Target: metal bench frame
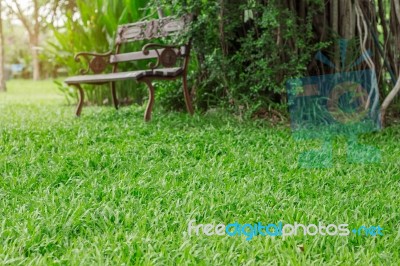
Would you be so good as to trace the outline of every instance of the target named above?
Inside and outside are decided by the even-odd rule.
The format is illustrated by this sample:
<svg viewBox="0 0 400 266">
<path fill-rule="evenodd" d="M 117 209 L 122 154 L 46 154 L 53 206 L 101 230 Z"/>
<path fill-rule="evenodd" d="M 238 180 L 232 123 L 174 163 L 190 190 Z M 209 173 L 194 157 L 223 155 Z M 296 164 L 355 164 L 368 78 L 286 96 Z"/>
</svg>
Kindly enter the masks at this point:
<svg viewBox="0 0 400 266">
<path fill-rule="evenodd" d="M 169 45 L 154 43 L 149 43 L 143 46 L 142 51 L 127 53 L 120 53 L 121 46 L 129 42 L 155 39 L 180 34 L 185 31 L 192 20 L 192 15 L 186 15 L 180 18 L 168 17 L 156 20 L 145 21 L 129 24 L 119 25 L 114 49 L 106 53 L 81 52 L 75 55 L 75 61 L 79 62 L 80 58 L 84 58 L 88 63 L 88 69 L 81 70 L 81 75 L 67 78 L 65 81 L 66 85 L 77 87 L 79 94 L 79 101 L 76 110 L 76 115 L 80 117 L 84 103 L 84 91 L 80 84 L 86 84 L 97 85 L 110 83 L 111 92 L 114 106 L 118 110 L 119 104 L 116 93 L 116 89 L 115 82 L 121 80 L 136 80 L 147 85 L 149 92 L 149 98 L 144 117 L 145 121 L 151 120 L 151 114 L 154 103 L 154 96 L 155 92 L 152 83 L 153 80 L 173 80 L 182 77 L 183 83 L 183 92 L 187 110 L 192 116 L 193 112 L 193 108 L 187 84 L 187 72 L 190 56 L 190 41 L 183 45 Z M 147 59 L 157 59 L 157 61 L 149 64 L 149 69 L 136 71 L 124 72 L 118 72 L 118 63 L 141 60 Z M 112 65 L 112 72 L 107 74 L 102 74 L 110 64 Z M 89 75 L 90 70 L 93 74 Z"/>
</svg>

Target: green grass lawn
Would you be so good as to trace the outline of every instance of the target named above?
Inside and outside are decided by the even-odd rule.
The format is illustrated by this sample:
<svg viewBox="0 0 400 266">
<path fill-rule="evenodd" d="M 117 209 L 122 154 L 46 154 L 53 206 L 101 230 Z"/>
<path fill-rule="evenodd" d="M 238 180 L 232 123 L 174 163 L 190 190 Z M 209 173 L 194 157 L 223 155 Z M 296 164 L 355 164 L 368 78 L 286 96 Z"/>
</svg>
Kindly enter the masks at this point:
<svg viewBox="0 0 400 266">
<path fill-rule="evenodd" d="M 239 122 L 236 118 L 218 111 L 192 117 L 179 113 L 166 113 L 157 108 L 150 123 L 143 123 L 144 107 L 130 106 L 116 111 L 110 107 L 86 107 L 80 119 L 74 118 L 74 107 L 66 105 L 62 97 L 51 82 L 13 81 L 8 83 L 9 92 L 0 96 L 0 264 L 138 265 L 237 265 L 322 265 L 400 265 L 400 126 L 393 126 L 381 132 L 362 136 L 361 143 L 376 145 L 382 152 L 382 162 L 378 164 L 350 164 L 346 162 L 346 146 L 344 137 L 334 141 L 334 166 L 327 169 L 301 169 L 297 163 L 300 153 L 318 145 L 317 141 L 294 141 L 287 126 L 273 127 L 262 121 Z M 238 223 L 314 223 L 337 224 L 348 223 L 350 228 L 378 225 L 384 228 L 384 236 L 328 236 L 256 237 L 249 241 L 243 237 L 188 235 L 188 222 L 193 219 L 199 224 Z"/>
</svg>

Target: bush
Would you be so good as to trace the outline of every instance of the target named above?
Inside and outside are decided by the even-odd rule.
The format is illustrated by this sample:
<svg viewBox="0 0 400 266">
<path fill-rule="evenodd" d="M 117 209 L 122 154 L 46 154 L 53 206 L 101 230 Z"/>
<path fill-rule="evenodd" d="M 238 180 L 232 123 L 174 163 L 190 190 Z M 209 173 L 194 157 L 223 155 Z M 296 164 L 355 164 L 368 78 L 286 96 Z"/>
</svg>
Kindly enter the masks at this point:
<svg viewBox="0 0 400 266">
<path fill-rule="evenodd" d="M 315 53 L 325 45 L 315 41 L 312 26 L 312 12 L 309 13 L 304 22 L 298 23 L 298 15 L 278 1 L 227 1 L 174 1 L 164 1 L 164 6 L 171 12 L 178 14 L 190 12 L 197 15 L 197 19 L 193 24 L 191 30 L 191 36 L 193 40 L 194 51 L 192 59 L 192 71 L 195 82 L 194 91 L 196 107 L 204 110 L 210 107 L 217 106 L 230 107 L 237 111 L 256 111 L 255 105 L 260 108 L 285 103 L 284 85 L 287 79 L 306 73 L 308 64 Z M 177 104 L 170 101 L 171 105 Z"/>
</svg>

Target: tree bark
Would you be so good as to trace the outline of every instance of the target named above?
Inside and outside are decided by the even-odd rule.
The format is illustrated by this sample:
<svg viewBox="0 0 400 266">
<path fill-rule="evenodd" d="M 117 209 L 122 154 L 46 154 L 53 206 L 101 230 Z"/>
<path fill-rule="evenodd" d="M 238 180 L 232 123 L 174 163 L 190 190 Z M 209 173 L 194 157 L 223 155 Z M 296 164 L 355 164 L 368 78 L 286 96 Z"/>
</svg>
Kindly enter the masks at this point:
<svg viewBox="0 0 400 266">
<path fill-rule="evenodd" d="M 340 30 L 341 32 L 341 37 L 346 39 L 349 40 L 355 37 L 355 16 L 354 5 L 352 1 L 346 0 L 341 0 L 340 3 L 340 20 L 342 25 L 343 25 Z"/>
<path fill-rule="evenodd" d="M 381 107 L 381 120 L 382 126 L 385 126 L 386 118 L 386 113 L 389 106 L 397 95 L 399 94 L 400 90 L 400 77 L 399 77 L 396 84 L 393 89 L 385 99 Z"/>
<path fill-rule="evenodd" d="M 5 74 L 4 67 L 4 59 L 5 61 L 4 54 L 4 41 L 3 30 L 2 15 L 2 11 L 1 2 L 0 5 L 0 92 L 6 92 Z"/>
<path fill-rule="evenodd" d="M 390 26 L 389 24 L 391 38 L 387 39 L 387 50 L 388 56 L 387 56 L 394 71 L 398 77 L 396 84 L 387 96 L 382 104 L 381 109 L 381 119 L 382 125 L 385 125 L 387 109 L 397 96 L 400 92 L 400 39 L 400 31 L 399 27 L 400 21 L 400 0 L 391 0 L 390 5 Z"/>
<path fill-rule="evenodd" d="M 40 79 L 40 65 L 38 51 L 39 39 L 40 31 L 39 10 L 39 5 L 38 0 L 34 0 L 34 15 L 33 13 L 34 18 L 33 35 L 31 39 L 31 43 L 33 66 L 33 80 L 37 81 L 38 80 Z"/>
<path fill-rule="evenodd" d="M 331 4 L 331 25 L 333 34 L 340 34 L 339 29 L 339 5 L 338 1 L 340 0 L 332 0 L 330 4 Z M 339 46 L 340 45 L 336 44 L 334 46 L 334 63 L 336 67 L 339 67 L 340 60 L 339 55 Z"/>
<path fill-rule="evenodd" d="M 390 25 L 391 33 L 393 37 L 392 43 L 393 45 L 393 56 L 392 60 L 394 61 L 393 64 L 394 70 L 398 76 L 400 73 L 400 26 L 399 28 L 400 22 L 400 0 L 392 0 L 391 3 L 391 8 Z"/>
<path fill-rule="evenodd" d="M 34 81 L 40 80 L 41 75 L 40 70 L 40 63 L 38 51 L 39 39 L 38 33 L 37 35 L 33 36 L 30 37 L 30 42 L 32 58 L 33 74 L 33 80 L 36 80 Z"/>
</svg>

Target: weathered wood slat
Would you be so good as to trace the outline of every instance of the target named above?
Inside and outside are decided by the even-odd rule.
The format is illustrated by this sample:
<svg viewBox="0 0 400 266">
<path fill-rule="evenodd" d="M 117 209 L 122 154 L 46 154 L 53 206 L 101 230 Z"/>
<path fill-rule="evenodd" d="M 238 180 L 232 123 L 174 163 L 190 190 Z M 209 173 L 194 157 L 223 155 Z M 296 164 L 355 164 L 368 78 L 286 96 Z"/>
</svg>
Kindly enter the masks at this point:
<svg viewBox="0 0 400 266">
<path fill-rule="evenodd" d="M 153 20 L 133 23 L 119 26 L 117 34 L 116 43 L 119 44 L 141 40 L 147 40 L 159 38 L 177 34 L 182 32 L 186 30 L 192 20 L 192 16 L 187 15 L 180 18 L 168 17 L 162 18 L 157 20 Z"/>
<path fill-rule="evenodd" d="M 138 60 L 142 60 L 158 58 L 158 54 L 157 54 L 156 50 L 149 50 L 149 54 L 147 55 L 146 55 L 141 51 L 138 52 L 124 53 L 113 55 L 111 55 L 110 59 L 110 63 L 117 63 L 133 61 Z M 160 55 L 164 50 L 165 49 L 163 49 L 157 49 Z M 184 48 L 185 47 L 181 48 L 182 54 L 184 53 Z M 178 49 L 174 49 L 177 54 L 179 51 Z"/>
<path fill-rule="evenodd" d="M 143 52 L 142 51 L 136 52 L 127 53 L 112 55 L 110 58 L 110 63 L 115 63 L 132 61 L 139 60 L 150 59 L 157 58 L 158 56 L 155 50 L 151 50 L 148 55 L 143 54 Z M 161 52 L 161 51 L 162 50 L 158 51 Z"/>
<path fill-rule="evenodd" d="M 150 70 L 133 71 L 127 72 L 111 73 L 107 74 L 87 75 L 76 76 L 65 79 L 65 83 L 69 85 L 78 84 L 99 84 L 113 81 L 128 80 L 136 80 L 148 76 L 174 77 L 182 73 L 183 69 L 179 67 L 174 68 L 169 68 Z"/>
</svg>

